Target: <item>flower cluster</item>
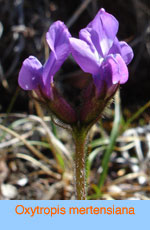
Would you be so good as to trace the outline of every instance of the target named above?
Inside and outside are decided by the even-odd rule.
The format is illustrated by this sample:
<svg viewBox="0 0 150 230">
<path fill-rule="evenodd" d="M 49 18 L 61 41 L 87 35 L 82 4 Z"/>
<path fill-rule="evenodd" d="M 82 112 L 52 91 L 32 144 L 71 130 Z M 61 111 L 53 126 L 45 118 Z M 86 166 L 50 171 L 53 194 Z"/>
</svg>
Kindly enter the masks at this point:
<svg viewBox="0 0 150 230">
<path fill-rule="evenodd" d="M 46 39 L 51 51 L 49 58 L 43 66 L 35 57 L 31 56 L 24 61 L 19 74 L 19 86 L 25 90 L 34 90 L 40 99 L 46 103 L 51 111 L 62 121 L 68 124 L 89 124 L 97 119 L 108 102 L 114 94 L 120 84 L 124 84 L 128 79 L 128 70 L 127 66 L 133 58 L 133 52 L 130 46 L 126 42 L 118 41 L 116 35 L 118 31 L 119 24 L 115 17 L 108 13 L 104 9 L 100 9 L 94 19 L 88 24 L 86 28 L 82 29 L 79 34 L 79 39 L 73 38 L 64 23 L 60 21 L 53 23 L 50 27 L 46 35 Z M 80 95 L 81 99 L 79 106 L 75 106 L 60 93 L 53 80 L 55 74 L 60 68 L 70 54 L 71 54 L 83 71 L 92 75 L 91 80 L 81 91 Z"/>
</svg>

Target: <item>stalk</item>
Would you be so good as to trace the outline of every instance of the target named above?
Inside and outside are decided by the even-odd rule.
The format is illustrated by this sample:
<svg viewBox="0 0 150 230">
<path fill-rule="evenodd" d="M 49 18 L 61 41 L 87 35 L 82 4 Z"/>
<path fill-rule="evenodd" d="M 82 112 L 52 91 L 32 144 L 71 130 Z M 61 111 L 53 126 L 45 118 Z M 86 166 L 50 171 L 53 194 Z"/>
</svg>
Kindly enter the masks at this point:
<svg viewBox="0 0 150 230">
<path fill-rule="evenodd" d="M 73 134 L 75 145 L 75 187 L 76 199 L 79 200 L 86 200 L 86 155 L 85 150 L 86 134 L 88 134 L 83 131 L 79 130 L 74 130 Z"/>
</svg>

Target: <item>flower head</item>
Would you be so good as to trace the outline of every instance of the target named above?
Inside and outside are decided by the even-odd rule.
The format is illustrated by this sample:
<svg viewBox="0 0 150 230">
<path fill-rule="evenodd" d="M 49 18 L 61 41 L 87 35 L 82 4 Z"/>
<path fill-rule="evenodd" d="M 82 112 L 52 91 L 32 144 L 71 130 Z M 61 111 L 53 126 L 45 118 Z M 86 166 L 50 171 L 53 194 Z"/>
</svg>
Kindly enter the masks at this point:
<svg viewBox="0 0 150 230">
<path fill-rule="evenodd" d="M 128 46 L 126 42 L 119 42 L 116 36 L 118 30 L 119 24 L 115 17 L 108 13 L 104 9 L 100 9 L 100 10 L 95 17 L 92 22 L 89 23 L 86 28 L 82 29 L 79 34 L 79 39 L 74 38 L 70 37 L 70 41 L 72 54 L 74 58 L 81 68 L 84 71 L 93 75 L 93 78 L 99 94 L 103 91 L 104 83 L 107 90 L 108 96 L 110 93 L 110 88 L 116 88 L 116 84 L 121 84 L 125 83 L 128 79 L 128 73 L 127 64 L 129 64 L 133 57 L 133 52 L 130 46 Z"/>
<path fill-rule="evenodd" d="M 79 39 L 74 38 L 70 37 L 71 51 L 74 58 L 83 71 L 92 74 L 93 80 L 95 87 L 91 84 L 87 90 L 86 97 L 83 97 L 84 103 L 82 104 L 82 108 L 80 112 L 80 117 L 81 121 L 85 121 L 89 123 L 101 114 L 108 101 L 109 101 L 116 91 L 119 85 L 120 84 L 124 84 L 128 79 L 128 70 L 127 66 L 131 61 L 133 57 L 133 52 L 131 48 L 127 43 L 123 41 L 119 42 L 116 36 L 118 30 L 119 24 L 115 17 L 108 13 L 104 9 L 100 9 L 94 19 L 88 24 L 86 28 L 80 30 Z"/>
<path fill-rule="evenodd" d="M 71 125 L 76 125 L 80 127 L 87 125 L 89 128 L 100 116 L 107 103 L 112 97 L 118 88 L 119 85 L 125 83 L 128 79 L 128 70 L 127 66 L 131 61 L 133 57 L 133 52 L 130 46 L 124 41 L 119 42 L 116 36 L 118 31 L 119 24 L 115 17 L 108 13 L 103 9 L 100 10 L 92 21 L 88 24 L 86 28 L 82 29 L 79 34 L 79 39 L 72 38 L 66 26 L 60 20 L 52 24 L 46 35 L 46 39 L 51 51 L 49 58 L 43 66 L 35 57 L 31 56 L 24 61 L 19 74 L 19 85 L 25 90 L 34 90 L 39 97 L 60 120 Z M 72 53 L 73 57 L 84 72 L 92 74 L 92 78 L 83 81 L 84 76 L 75 79 L 71 78 L 72 84 L 68 82 L 66 83 L 73 93 L 75 89 L 76 100 L 71 97 L 66 97 L 64 88 L 59 91 L 56 83 L 52 81 L 55 74 L 59 69 L 70 53 Z M 74 87 L 74 82 L 76 82 Z"/>
<path fill-rule="evenodd" d="M 46 35 L 46 39 L 51 51 L 49 58 L 43 66 L 42 65 L 37 59 L 36 57 L 32 56 L 31 56 L 24 61 L 21 69 L 19 74 L 19 78 L 18 80 L 20 87 L 24 89 L 25 90 L 35 90 L 40 89 L 45 96 L 49 98 L 52 97 L 51 86 L 53 81 L 53 77 L 55 74 L 59 69 L 70 53 L 69 41 L 69 37 L 71 36 L 67 28 L 62 21 L 57 21 L 50 26 L 49 30 Z"/>
<path fill-rule="evenodd" d="M 75 114 L 73 110 L 69 104 L 61 97 L 53 83 L 53 77 L 59 69 L 70 53 L 70 48 L 69 39 L 71 36 L 67 28 L 64 23 L 60 21 L 57 21 L 51 25 L 46 35 L 46 39 L 51 51 L 49 58 L 43 66 L 35 56 L 31 56 L 24 61 L 20 71 L 18 80 L 20 87 L 26 90 L 34 90 L 42 100 L 46 101 L 46 103 L 50 108 L 51 111 L 65 122 L 74 122 L 75 118 Z"/>
</svg>

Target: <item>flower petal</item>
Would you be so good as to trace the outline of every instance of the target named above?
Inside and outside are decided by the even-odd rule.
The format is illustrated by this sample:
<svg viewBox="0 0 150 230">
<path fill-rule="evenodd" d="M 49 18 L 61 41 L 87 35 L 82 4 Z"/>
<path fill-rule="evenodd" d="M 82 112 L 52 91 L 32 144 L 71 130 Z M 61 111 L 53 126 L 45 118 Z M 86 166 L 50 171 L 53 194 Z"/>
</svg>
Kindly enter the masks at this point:
<svg viewBox="0 0 150 230">
<path fill-rule="evenodd" d="M 93 41 L 92 40 L 92 36 L 91 31 L 92 29 L 88 27 L 85 28 L 80 30 L 79 35 L 79 39 L 80 39 L 86 42 L 90 47 L 92 52 L 95 53 L 95 54 L 98 58 L 98 54 L 99 55 L 95 46 L 94 45 Z"/>
<path fill-rule="evenodd" d="M 100 62 L 99 57 L 94 54 L 96 53 L 93 53 L 91 48 L 85 41 L 78 39 L 74 38 L 70 38 L 70 41 L 72 54 L 74 58 L 83 71 L 88 73 L 95 74 L 99 71 Z"/>
<path fill-rule="evenodd" d="M 99 52 L 100 53 L 101 53 L 101 51 L 104 56 L 108 54 L 109 50 L 111 47 L 118 31 L 119 24 L 115 17 L 108 13 L 103 9 L 101 9 L 97 14 L 91 23 L 88 24 L 90 25 L 86 26 L 92 28 L 91 34 L 92 33 L 93 33 L 92 37 L 93 41 Z"/>
<path fill-rule="evenodd" d="M 48 32 L 46 34 L 46 39 L 52 51 L 48 59 L 43 68 L 43 85 L 44 83 L 43 92 L 44 90 L 46 94 L 49 98 L 51 95 L 51 84 L 53 80 L 53 77 L 55 74 L 60 68 L 63 63 L 66 59 L 70 53 L 70 48 L 69 37 L 71 36 L 67 28 L 64 23 L 60 21 L 57 21 L 51 25 Z"/>
<path fill-rule="evenodd" d="M 51 49 L 54 54 L 55 57 L 59 63 L 60 66 L 68 56 L 70 52 L 69 43 L 69 37 L 71 37 L 71 35 L 68 29 L 64 23 L 60 21 L 57 21 L 51 25 L 48 32 L 46 34 L 46 38 L 47 42 L 49 45 Z M 56 69 L 55 72 L 56 74 Z M 58 68 L 57 69 L 58 71 Z"/>
<path fill-rule="evenodd" d="M 32 90 L 37 88 L 41 83 L 42 70 L 42 66 L 38 59 L 33 56 L 30 56 L 30 57 L 24 60 L 23 64 L 19 73 L 18 84 L 19 82 L 20 87 L 24 89 L 25 90 Z"/>
<path fill-rule="evenodd" d="M 132 48 L 125 42 L 123 41 L 120 42 L 121 51 L 121 55 L 127 65 L 132 61 L 134 55 L 133 52 Z"/>
<path fill-rule="evenodd" d="M 121 49 L 119 39 L 118 41 L 117 37 L 115 37 L 113 44 L 109 51 L 108 55 L 111 54 L 120 54 L 121 56 Z"/>
<path fill-rule="evenodd" d="M 108 98 L 112 96 L 115 92 L 118 87 L 119 84 L 121 84 L 125 83 L 128 79 L 128 70 L 126 65 L 124 61 L 120 55 L 118 54 L 114 55 L 110 55 L 103 61 L 99 70 L 99 72 L 97 75 L 93 75 L 93 79 L 96 87 L 97 89 L 98 96 L 103 98 L 104 97 Z"/>
<path fill-rule="evenodd" d="M 103 62 L 102 66 L 103 70 L 105 73 L 105 75 L 109 75 L 111 74 L 112 79 L 112 83 L 114 84 L 121 83 L 119 84 L 124 84 L 128 79 L 128 70 L 126 65 L 124 61 L 120 55 L 118 54 L 114 55 L 112 55 L 107 57 L 105 61 Z"/>
<path fill-rule="evenodd" d="M 53 80 L 53 75 L 51 74 L 55 73 L 51 70 L 53 70 L 54 67 L 55 69 L 56 60 L 55 56 L 53 52 L 52 51 L 48 59 L 44 65 L 43 70 L 43 76 L 42 74 L 43 81 L 43 85 L 44 85 L 42 90 L 47 96 L 48 97 L 50 98 L 51 96 L 51 84 Z"/>
<path fill-rule="evenodd" d="M 59 69 L 70 53 L 70 48 L 69 37 L 71 36 L 67 28 L 63 22 L 59 21 L 57 21 L 50 26 L 49 30 L 46 35 L 46 39 L 52 51 L 48 59 L 43 68 L 43 79 L 44 87 L 43 89 L 48 97 L 50 97 L 51 87 L 51 83 L 55 74 Z"/>
</svg>

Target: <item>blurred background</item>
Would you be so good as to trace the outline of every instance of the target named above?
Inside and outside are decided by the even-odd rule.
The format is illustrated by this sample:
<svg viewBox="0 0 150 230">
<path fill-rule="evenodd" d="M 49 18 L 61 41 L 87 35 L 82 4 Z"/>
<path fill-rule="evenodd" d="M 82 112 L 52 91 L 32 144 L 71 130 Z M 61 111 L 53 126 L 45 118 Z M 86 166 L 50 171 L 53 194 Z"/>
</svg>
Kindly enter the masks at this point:
<svg viewBox="0 0 150 230">
<path fill-rule="evenodd" d="M 34 0 L 0 0 L 0 122 L 3 126 L 0 132 L 0 199 L 74 199 L 72 180 L 72 160 L 69 153 L 75 151 L 72 148 L 72 140 L 65 130 L 52 124 L 48 117 L 46 112 L 41 111 L 40 106 L 31 98 L 27 92 L 19 89 L 17 80 L 20 68 L 24 59 L 31 55 L 36 56 L 43 64 L 50 53 L 45 40 L 45 34 L 52 23 L 57 20 L 63 20 L 68 27 L 72 35 L 77 37 L 79 30 L 85 27 L 94 17 L 99 9 L 103 7 L 108 12 L 114 15 L 119 22 L 119 29 L 118 36 L 119 40 L 125 40 L 134 49 L 134 58 L 132 62 L 129 66 L 130 75 L 129 80 L 125 85 L 121 85 L 120 94 L 122 112 L 119 129 L 118 127 L 119 138 L 126 136 L 132 138 L 126 142 L 116 140 L 114 147 L 111 153 L 111 158 L 103 196 L 96 197 L 96 188 L 101 171 L 100 165 L 104 154 L 108 147 L 114 118 L 116 115 L 114 111 L 114 104 L 109 108 L 104 118 L 92 130 L 90 134 L 91 143 L 88 150 L 94 154 L 88 159 L 91 163 L 89 171 L 89 196 L 92 200 L 96 198 L 109 199 L 149 199 L 150 183 L 149 179 L 150 131 L 149 123 L 150 119 L 149 107 L 150 93 L 150 0 L 117 0 L 113 1 L 109 0 Z M 83 74 L 71 57 L 70 57 L 64 64 L 61 69 L 57 74 L 62 80 L 67 76 L 78 75 Z M 118 182 L 112 184 L 112 181 L 120 178 L 121 176 L 124 183 Z M 65 158 L 67 156 L 68 166 L 64 166 Z M 41 118 L 44 118 L 44 125 Z M 131 175 L 131 180 L 127 177 Z"/>
<path fill-rule="evenodd" d="M 0 97 L 1 111 L 6 111 L 11 98 L 16 90 L 18 85 L 17 84 L 18 73 L 23 60 L 32 54 L 44 63 L 46 50 L 45 35 L 51 23 L 57 20 L 62 20 L 68 25 L 72 35 L 77 37 L 80 29 L 86 26 L 95 15 L 98 10 L 102 7 L 115 16 L 118 20 L 120 24 L 118 36 L 120 40 L 126 40 L 132 47 L 134 49 L 135 57 L 132 63 L 129 67 L 130 71 L 130 77 L 128 83 L 122 87 L 121 93 L 122 95 L 122 104 L 129 106 L 136 106 L 144 104 L 149 99 L 150 93 L 149 87 L 150 79 L 149 75 L 150 69 L 150 4 L 149 0 L 128 0 L 126 1 L 116 0 L 115 3 L 109 0 L 74 1 L 60 0 L 51 1 L 47 0 L 36 1 L 22 0 L 5 1 L 1 0 L 0 4 L 0 79 L 1 83 L 0 88 L 1 94 L 5 95 L 5 97 Z M 26 111 L 28 108 L 28 99 L 25 92 L 20 92 L 13 109 L 16 111 Z M 73 63 L 68 63 L 63 67 L 64 73 L 68 73 L 72 72 L 72 68 L 77 69 L 78 67 Z M 23 99 L 24 103 L 20 103 Z"/>
</svg>

